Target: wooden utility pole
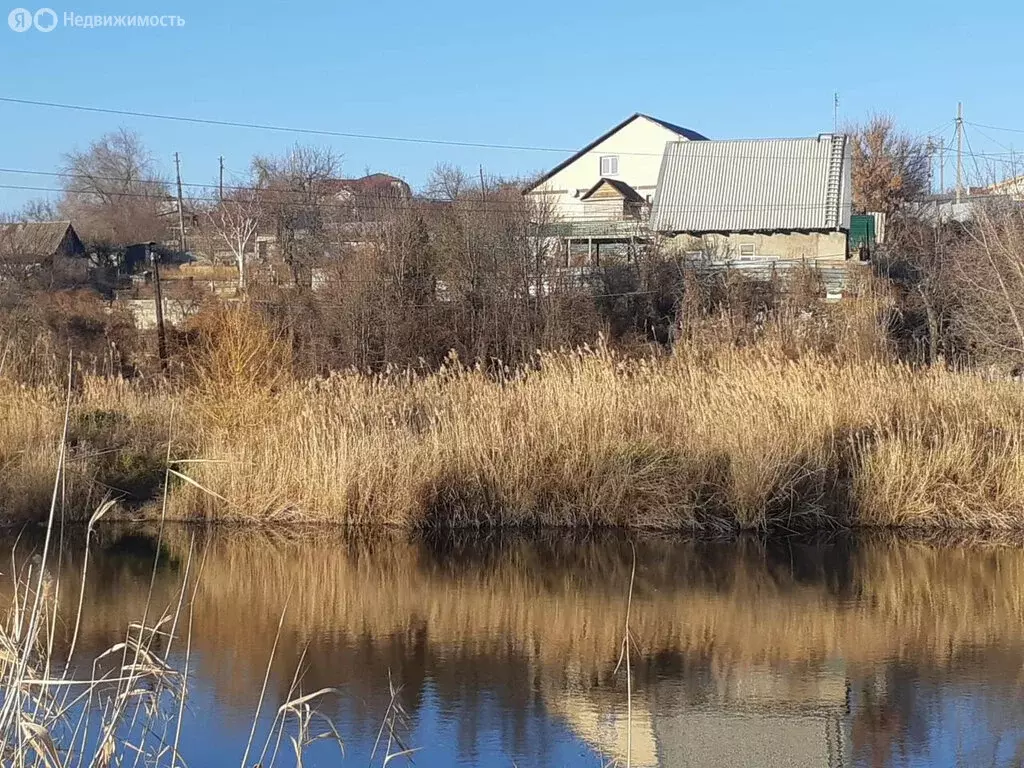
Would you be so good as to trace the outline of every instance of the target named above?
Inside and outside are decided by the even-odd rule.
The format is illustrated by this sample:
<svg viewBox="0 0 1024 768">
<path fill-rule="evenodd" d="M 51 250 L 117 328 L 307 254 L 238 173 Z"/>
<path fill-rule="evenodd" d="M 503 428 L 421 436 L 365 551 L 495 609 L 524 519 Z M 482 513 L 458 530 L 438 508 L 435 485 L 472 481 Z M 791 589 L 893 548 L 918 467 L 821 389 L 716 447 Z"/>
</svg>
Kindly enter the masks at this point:
<svg viewBox="0 0 1024 768">
<path fill-rule="evenodd" d="M 153 248 L 154 243 L 148 243 L 146 247 L 152 269 L 155 303 L 155 310 L 158 344 L 158 353 L 161 370 L 165 372 L 167 365 L 167 355 L 161 284 L 160 278 L 158 257 Z"/>
<path fill-rule="evenodd" d="M 956 177 L 956 193 L 955 200 L 958 205 L 961 201 L 963 186 L 963 166 L 962 159 L 963 127 L 962 102 L 958 102 L 956 124 L 957 146 Z"/>
<path fill-rule="evenodd" d="M 219 161 L 219 198 L 221 202 L 223 202 L 224 196 L 224 160 L 223 156 L 220 156 Z"/>
<path fill-rule="evenodd" d="M 187 250 L 184 221 L 183 206 L 182 181 L 181 180 L 179 153 L 175 152 L 175 160 L 177 184 L 177 201 L 179 225 L 179 249 L 184 254 Z"/>
</svg>

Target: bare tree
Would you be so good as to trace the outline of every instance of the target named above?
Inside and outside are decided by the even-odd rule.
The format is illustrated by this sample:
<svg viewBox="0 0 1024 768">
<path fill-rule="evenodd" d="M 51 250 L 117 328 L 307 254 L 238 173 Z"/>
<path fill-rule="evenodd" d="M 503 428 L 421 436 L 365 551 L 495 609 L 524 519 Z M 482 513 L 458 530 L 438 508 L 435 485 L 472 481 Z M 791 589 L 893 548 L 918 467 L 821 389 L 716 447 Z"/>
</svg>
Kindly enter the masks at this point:
<svg viewBox="0 0 1024 768">
<path fill-rule="evenodd" d="M 987 204 L 975 203 L 974 219 L 967 229 L 969 237 L 955 255 L 954 278 L 960 298 L 955 320 L 978 360 L 1018 367 L 1024 362 L 1024 214 L 1014 203 L 991 201 Z"/>
<path fill-rule="evenodd" d="M 297 285 L 307 282 L 310 270 L 323 256 L 329 244 L 329 230 L 340 209 L 337 203 L 337 182 L 341 167 L 341 157 L 329 148 L 296 144 L 286 155 L 279 157 L 258 156 L 253 159 L 252 169 L 256 184 L 262 191 L 265 212 L 276 231 L 277 251 L 292 273 L 293 282 Z"/>
<path fill-rule="evenodd" d="M 848 128 L 852 149 L 853 203 L 855 210 L 862 212 L 879 211 L 891 216 L 899 213 L 908 201 L 915 200 L 928 191 L 930 171 L 928 150 L 923 142 L 899 131 L 892 117 L 876 114 L 865 124 Z"/>
<path fill-rule="evenodd" d="M 138 135 L 124 128 L 104 135 L 92 143 L 86 151 L 71 151 L 64 156 L 61 171 L 65 175 L 64 196 L 59 206 L 60 212 L 75 222 L 76 228 L 86 240 L 108 244 L 120 244 L 164 240 L 167 227 L 160 210 L 170 199 L 167 183 L 158 175 L 153 157 Z"/>
<path fill-rule="evenodd" d="M 251 251 L 257 231 L 264 213 L 263 189 L 255 186 L 235 186 L 226 198 L 205 213 L 206 222 L 230 251 L 235 262 L 238 274 L 238 293 L 243 293 L 247 286 L 247 275 L 246 264 L 247 254 Z"/>
<path fill-rule="evenodd" d="M 440 163 L 434 167 L 424 189 L 426 196 L 431 199 L 453 202 L 459 199 L 473 187 L 466 173 L 460 168 L 447 163 Z"/>
<path fill-rule="evenodd" d="M 61 216 L 58 206 L 54 201 L 44 198 L 29 200 L 19 211 L 3 217 L 3 221 L 16 222 L 48 222 L 60 220 Z"/>
</svg>

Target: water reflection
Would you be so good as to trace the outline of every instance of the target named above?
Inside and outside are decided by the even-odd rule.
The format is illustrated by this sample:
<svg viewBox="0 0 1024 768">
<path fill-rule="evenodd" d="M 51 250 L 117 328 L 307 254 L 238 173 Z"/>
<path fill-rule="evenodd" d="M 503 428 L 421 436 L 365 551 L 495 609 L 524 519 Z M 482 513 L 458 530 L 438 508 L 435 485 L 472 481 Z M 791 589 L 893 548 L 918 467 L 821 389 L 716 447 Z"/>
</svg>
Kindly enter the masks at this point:
<svg viewBox="0 0 1024 768">
<path fill-rule="evenodd" d="M 615 536 L 365 537 L 343 534 L 263 533 L 167 528 L 158 547 L 152 529 L 101 528 L 90 561 L 79 649 L 84 659 L 113 645 L 145 609 L 154 556 L 159 552 L 151 611 L 178 604 L 186 563 L 196 579 L 192 629 L 193 727 L 202 734 L 184 745 L 190 766 L 215 765 L 241 754 L 280 622 L 283 627 L 270 673 L 270 709 L 286 700 L 297 669 L 304 692 L 337 685 L 343 694 L 322 704 L 347 741 L 349 763 L 365 764 L 390 699 L 388 679 L 399 685 L 417 765 L 597 765 L 627 756 L 627 731 L 634 766 L 744 765 L 755 766 L 1021 765 L 1024 758 L 1024 637 L 1024 549 L 1001 543 L 918 543 L 878 538 L 768 543 L 752 539 L 718 542 L 642 537 L 631 542 Z M 631 668 L 635 687 L 628 730 L 624 672 L 616 673 L 634 545 L 637 565 L 630 629 L 637 649 Z M 69 615 L 78 599 L 84 551 L 79 533 L 71 533 L 61 547 L 62 609 Z M 35 541 L 22 538 L 16 558 L 28 558 Z"/>
</svg>

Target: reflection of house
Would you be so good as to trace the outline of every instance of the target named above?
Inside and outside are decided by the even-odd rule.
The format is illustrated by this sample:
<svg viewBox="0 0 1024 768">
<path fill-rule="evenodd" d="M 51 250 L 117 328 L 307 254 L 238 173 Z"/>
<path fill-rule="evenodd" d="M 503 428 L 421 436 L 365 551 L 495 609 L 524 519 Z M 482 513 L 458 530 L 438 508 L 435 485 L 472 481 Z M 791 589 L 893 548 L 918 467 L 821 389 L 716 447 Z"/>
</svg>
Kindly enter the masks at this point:
<svg viewBox="0 0 1024 768">
<path fill-rule="evenodd" d="M 658 765 L 674 767 L 725 765 L 764 768 L 838 768 L 853 764 L 845 717 L 848 711 L 846 678 L 843 669 L 821 670 L 817 675 L 808 675 L 806 669 L 797 669 L 791 675 L 785 670 L 754 667 L 734 670 L 719 678 L 699 703 L 672 702 L 666 706 L 660 704 L 658 686 L 654 692 L 655 703 L 654 731 L 658 746 Z"/>
<path fill-rule="evenodd" d="M 807 668 L 734 667 L 701 679 L 662 679 L 633 692 L 630 755 L 633 766 L 672 768 L 715 766 L 742 766 L 746 768 L 841 768 L 852 765 L 851 745 L 848 733 L 848 696 L 845 669 L 841 663 L 808 674 Z M 627 719 L 621 690 L 594 688 L 583 686 L 544 695 L 548 707 L 597 752 L 624 765 L 627 753 Z"/>
<path fill-rule="evenodd" d="M 846 260 L 851 216 L 851 155 L 845 136 L 827 134 L 814 138 L 691 142 L 673 142 L 666 147 L 660 171 L 657 193 L 651 213 L 650 228 L 670 238 L 669 248 L 699 256 L 713 262 L 783 260 Z"/>
<path fill-rule="evenodd" d="M 638 112 L 617 125 L 545 174 L 524 190 L 524 194 L 557 223 L 551 230 L 564 244 L 564 253 L 581 254 L 579 258 L 571 256 L 568 261 L 598 260 L 602 245 L 622 245 L 636 238 L 643 211 L 653 199 L 661 161 L 667 142 L 702 141 L 706 138 L 694 131 Z"/>
<path fill-rule="evenodd" d="M 688 709 L 677 714 L 655 718 L 655 733 L 658 744 L 658 765 L 673 768 L 713 766 L 734 766 L 748 768 L 837 768 L 852 765 L 841 718 L 837 715 L 778 714 L 771 712 L 741 712 L 694 710 Z"/>
<path fill-rule="evenodd" d="M 638 698 L 634 699 L 630 721 L 621 701 L 612 700 L 610 691 L 603 691 L 603 695 L 595 697 L 591 691 L 569 689 L 547 697 L 547 706 L 556 714 L 563 719 L 575 734 L 606 759 L 614 760 L 621 765 L 626 765 L 627 752 L 631 759 L 631 765 L 637 768 L 656 768 L 660 765 L 652 715 L 648 704 Z"/>
<path fill-rule="evenodd" d="M 0 225 L 0 265 L 7 271 L 15 270 L 20 274 L 33 274 L 50 283 L 81 284 L 88 280 L 89 266 L 84 245 L 69 221 L 51 222 L 30 222 Z"/>
</svg>

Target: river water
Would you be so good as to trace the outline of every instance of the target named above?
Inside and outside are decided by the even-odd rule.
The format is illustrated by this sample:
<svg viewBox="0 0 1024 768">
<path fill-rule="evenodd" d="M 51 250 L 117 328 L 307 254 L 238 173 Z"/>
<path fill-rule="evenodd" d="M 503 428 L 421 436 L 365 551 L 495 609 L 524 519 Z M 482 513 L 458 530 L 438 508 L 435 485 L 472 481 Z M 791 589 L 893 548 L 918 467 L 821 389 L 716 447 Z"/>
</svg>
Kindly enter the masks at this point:
<svg viewBox="0 0 1024 768">
<path fill-rule="evenodd" d="M 381 765 L 386 751 L 409 749 L 415 766 L 601 766 L 611 764 L 642 766 L 1018 766 L 1024 763 L 1024 552 L 1015 542 L 917 541 L 883 538 L 704 541 L 672 537 L 592 535 L 360 536 L 342 533 L 100 527 L 90 547 L 75 665 L 78 669 L 125 637 L 128 623 L 168 612 L 180 617 L 166 657 L 172 668 L 188 671 L 189 693 L 181 720 L 180 753 L 191 768 L 239 765 L 256 722 L 247 764 L 269 763 L 277 741 L 276 711 L 287 700 L 326 688 L 334 690 L 317 697 L 309 734 L 329 732 L 328 719 L 344 743 L 344 759 L 334 739 L 317 740 L 303 751 L 303 765 Z M 85 560 L 84 533 L 69 530 L 58 549 L 61 573 L 55 656 L 68 652 Z M 12 561 L 6 541 L 4 562 L 25 562 L 41 544 L 40 536 L 24 535 Z M 296 764 L 287 736 L 298 734 L 297 720 L 286 720 L 278 765 Z M 621 661 L 628 603 L 629 665 Z"/>
</svg>

